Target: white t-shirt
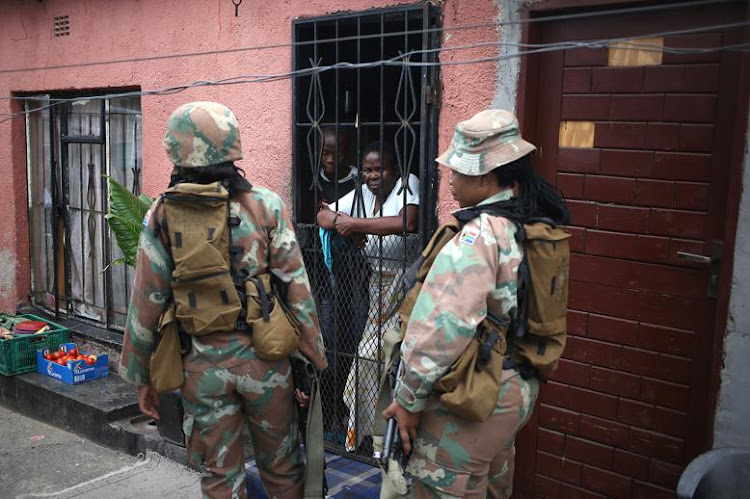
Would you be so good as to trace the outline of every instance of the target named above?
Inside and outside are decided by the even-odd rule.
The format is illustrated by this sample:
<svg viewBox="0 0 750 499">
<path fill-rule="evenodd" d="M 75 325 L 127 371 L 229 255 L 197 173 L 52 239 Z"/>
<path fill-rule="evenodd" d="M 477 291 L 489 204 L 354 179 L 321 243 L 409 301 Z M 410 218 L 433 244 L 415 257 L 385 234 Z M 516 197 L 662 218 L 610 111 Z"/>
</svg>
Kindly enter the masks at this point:
<svg viewBox="0 0 750 499">
<path fill-rule="evenodd" d="M 411 173 L 408 178 L 408 184 L 409 188 L 399 192 L 403 183 L 400 177 L 382 205 L 382 214 L 380 209 L 374 212 L 376 197 L 364 183 L 361 187 L 362 199 L 363 203 L 353 207 L 355 191 L 350 192 L 338 200 L 338 212 L 358 218 L 374 218 L 382 216 L 398 216 L 404 206 L 411 205 L 419 206 L 419 179 Z M 399 262 L 404 253 L 403 238 L 398 235 L 378 236 L 368 235 L 368 240 L 365 249 L 374 267 L 378 266 L 380 248 L 382 239 L 383 257 L 383 268 L 398 268 L 403 265 Z M 336 210 L 336 202 L 329 205 L 330 210 Z"/>
</svg>

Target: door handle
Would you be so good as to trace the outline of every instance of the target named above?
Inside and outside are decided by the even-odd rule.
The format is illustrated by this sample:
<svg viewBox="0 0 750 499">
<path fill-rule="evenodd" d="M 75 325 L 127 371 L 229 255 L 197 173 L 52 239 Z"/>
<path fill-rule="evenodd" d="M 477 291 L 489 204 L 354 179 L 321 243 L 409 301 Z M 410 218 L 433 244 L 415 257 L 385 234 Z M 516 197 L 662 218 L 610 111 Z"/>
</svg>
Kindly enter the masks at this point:
<svg viewBox="0 0 750 499">
<path fill-rule="evenodd" d="M 677 252 L 677 258 L 681 259 L 696 263 L 710 264 L 712 260 L 711 257 L 703 255 L 696 254 L 680 251 Z"/>
<path fill-rule="evenodd" d="M 715 240 L 712 244 L 712 252 L 711 256 L 702 255 L 679 251 L 677 253 L 677 258 L 683 260 L 706 265 L 710 265 L 708 288 L 707 293 L 708 297 L 716 298 L 718 294 L 718 289 L 720 269 L 720 265 L 723 247 L 723 241 Z"/>
</svg>

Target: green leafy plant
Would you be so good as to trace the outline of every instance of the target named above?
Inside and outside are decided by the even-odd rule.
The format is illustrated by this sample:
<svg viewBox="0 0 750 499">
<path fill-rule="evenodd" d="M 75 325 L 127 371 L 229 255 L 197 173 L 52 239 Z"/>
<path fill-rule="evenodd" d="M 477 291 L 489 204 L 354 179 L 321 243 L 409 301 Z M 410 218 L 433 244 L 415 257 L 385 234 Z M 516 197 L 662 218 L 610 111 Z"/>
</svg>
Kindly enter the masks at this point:
<svg viewBox="0 0 750 499">
<path fill-rule="evenodd" d="M 143 194 L 137 197 L 126 188 L 111 177 L 105 176 L 108 182 L 109 190 L 109 212 L 104 216 L 115 237 L 118 246 L 124 256 L 113 261 L 109 265 L 124 264 L 135 267 L 140 234 L 142 229 L 142 222 L 146 213 L 153 202 L 153 199 Z"/>
</svg>

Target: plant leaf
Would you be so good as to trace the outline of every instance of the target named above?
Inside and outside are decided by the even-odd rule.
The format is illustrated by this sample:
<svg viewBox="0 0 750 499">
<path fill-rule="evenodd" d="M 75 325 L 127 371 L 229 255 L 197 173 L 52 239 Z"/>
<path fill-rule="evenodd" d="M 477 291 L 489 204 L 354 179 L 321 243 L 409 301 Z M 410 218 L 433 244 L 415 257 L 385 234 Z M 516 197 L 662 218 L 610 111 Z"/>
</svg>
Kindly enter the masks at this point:
<svg viewBox="0 0 750 499">
<path fill-rule="evenodd" d="M 150 206 L 153 204 L 154 200 L 155 199 L 150 197 L 145 194 L 141 194 L 138 198 L 140 201 Z"/>
<path fill-rule="evenodd" d="M 113 265 L 122 261 L 129 266 L 135 266 L 140 235 L 142 228 L 142 221 L 152 202 L 148 196 L 143 195 L 137 197 L 111 177 L 107 176 L 109 191 L 109 212 L 105 217 L 115 237 L 118 246 L 123 253 L 123 257 L 111 263 Z"/>
</svg>

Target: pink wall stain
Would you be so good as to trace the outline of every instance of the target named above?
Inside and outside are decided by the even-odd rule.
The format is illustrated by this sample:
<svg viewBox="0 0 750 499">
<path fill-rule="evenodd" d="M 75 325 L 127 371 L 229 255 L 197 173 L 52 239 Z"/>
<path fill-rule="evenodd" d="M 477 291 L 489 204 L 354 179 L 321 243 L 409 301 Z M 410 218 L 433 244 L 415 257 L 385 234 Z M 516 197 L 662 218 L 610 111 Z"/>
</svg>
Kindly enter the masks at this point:
<svg viewBox="0 0 750 499">
<path fill-rule="evenodd" d="M 46 0 L 40 3 L 26 0 L 6 7 L 0 21 L 0 70 L 72 64 L 287 43 L 291 43 L 293 19 L 419 2 L 294 0 L 243 3 L 236 18 L 230 0 L 210 2 L 174 0 L 156 2 L 124 1 Z M 141 97 L 142 119 L 143 192 L 153 196 L 164 190 L 172 167 L 161 144 L 168 115 L 180 104 L 194 100 L 217 100 L 233 109 L 242 127 L 244 158 L 238 162 L 253 183 L 275 189 L 290 205 L 292 192 L 291 136 L 292 88 L 290 79 L 278 82 L 194 88 L 170 95 Z M 152 90 L 203 80 L 216 80 L 243 74 L 283 74 L 292 70 L 291 47 L 273 49 L 65 68 L 0 73 L 0 98 L 15 92 L 82 91 L 132 89 Z M 0 203 L 0 250 L 9 250 L 17 262 L 13 285 L 0 296 L 0 309 L 13 309 L 19 301 L 26 301 L 30 288 L 25 129 L 23 117 L 0 124 L 0 184 L 4 188 Z M 495 94 L 497 77 L 497 62 L 441 67 L 442 92 L 440 105 L 439 150 L 448 146 L 456 123 L 489 106 Z M 499 9 L 492 0 L 448 0 L 436 3 L 442 10 L 444 27 L 496 21 Z M 500 34 L 494 25 L 486 28 L 444 32 L 442 44 L 444 48 L 484 42 L 497 42 Z M 440 52 L 440 61 L 449 62 L 496 56 L 496 46 L 468 50 Z M 451 199 L 447 179 L 441 179 L 437 212 L 441 221 L 458 205 Z M 53 17 L 69 15 L 70 36 L 53 38 Z M 21 104 L 1 100 L 0 113 L 18 112 Z"/>
</svg>

